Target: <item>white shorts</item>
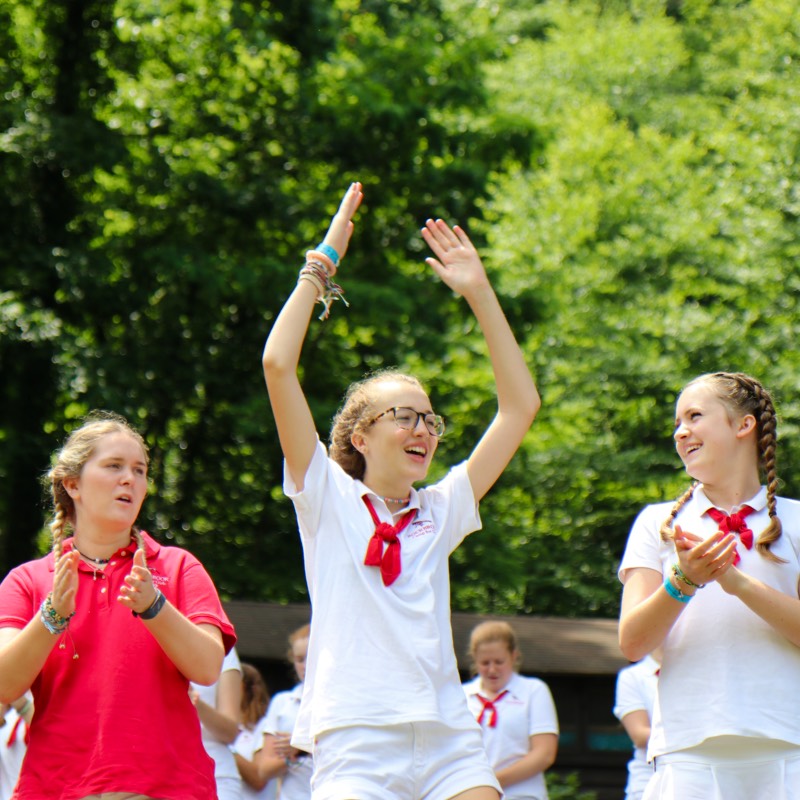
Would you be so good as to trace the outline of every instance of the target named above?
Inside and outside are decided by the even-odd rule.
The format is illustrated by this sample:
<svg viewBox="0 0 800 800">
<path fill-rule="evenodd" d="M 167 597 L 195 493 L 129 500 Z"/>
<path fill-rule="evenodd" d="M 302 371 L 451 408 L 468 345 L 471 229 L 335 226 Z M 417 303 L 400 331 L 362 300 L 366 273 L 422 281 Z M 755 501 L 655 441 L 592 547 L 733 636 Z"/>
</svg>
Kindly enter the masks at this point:
<svg viewBox="0 0 800 800">
<path fill-rule="evenodd" d="M 800 800 L 800 748 L 787 743 L 748 739 L 744 737 L 718 737 L 713 747 L 701 746 L 656 757 L 654 773 L 644 793 L 643 800 Z M 749 741 L 753 747 L 746 747 Z"/>
<path fill-rule="evenodd" d="M 447 800 L 464 791 L 481 786 L 495 787 L 500 797 L 501 790 L 486 756 L 479 730 L 455 730 L 437 722 L 420 722 L 381 727 L 356 726 L 332 730 L 318 736 L 314 746 L 314 769 L 311 800 Z"/>
</svg>

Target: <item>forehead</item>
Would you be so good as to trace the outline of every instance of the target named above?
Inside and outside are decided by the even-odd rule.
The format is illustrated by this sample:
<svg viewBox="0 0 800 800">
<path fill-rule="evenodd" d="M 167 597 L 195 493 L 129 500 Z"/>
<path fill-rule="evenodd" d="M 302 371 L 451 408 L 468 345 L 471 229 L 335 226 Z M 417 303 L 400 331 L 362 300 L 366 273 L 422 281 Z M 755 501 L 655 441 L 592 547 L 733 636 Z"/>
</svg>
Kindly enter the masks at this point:
<svg viewBox="0 0 800 800">
<path fill-rule="evenodd" d="M 676 412 L 678 415 L 687 409 L 694 407 L 706 407 L 713 404 L 717 404 L 722 405 L 720 398 L 712 386 L 707 383 L 699 383 L 688 387 L 682 392 L 677 401 L 676 408 Z"/>
<path fill-rule="evenodd" d="M 114 432 L 106 435 L 99 439 L 92 455 L 92 460 L 114 458 L 147 464 L 144 451 L 140 444 L 134 437 L 122 432 Z"/>
<path fill-rule="evenodd" d="M 387 381 L 378 383 L 373 387 L 372 398 L 372 405 L 378 412 L 386 408 L 403 406 L 412 408 L 422 411 L 431 410 L 430 400 L 424 390 L 414 384 L 403 381 Z"/>
<path fill-rule="evenodd" d="M 509 647 L 505 642 L 495 640 L 493 641 L 485 642 L 477 646 L 475 653 L 476 659 L 486 659 L 484 658 L 496 659 L 510 655 L 510 651 Z"/>
<path fill-rule="evenodd" d="M 309 642 L 308 638 L 302 638 L 294 641 L 291 648 L 294 655 L 298 655 L 306 653 L 308 649 Z"/>
</svg>

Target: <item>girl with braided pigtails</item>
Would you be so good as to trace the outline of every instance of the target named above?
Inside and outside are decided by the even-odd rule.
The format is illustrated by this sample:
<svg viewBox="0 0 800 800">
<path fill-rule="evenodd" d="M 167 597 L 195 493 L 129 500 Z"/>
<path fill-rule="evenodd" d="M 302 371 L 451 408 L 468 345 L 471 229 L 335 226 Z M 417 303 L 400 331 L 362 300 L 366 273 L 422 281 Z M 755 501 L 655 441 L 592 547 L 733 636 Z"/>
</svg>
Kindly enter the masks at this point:
<svg viewBox="0 0 800 800">
<path fill-rule="evenodd" d="M 53 498 L 52 553 L 14 568 L 0 585 L 0 702 L 7 702 L 31 688 L 35 703 L 28 746 L 13 800 L 208 800 L 216 797 L 213 763 L 203 747 L 198 716 L 189 696 L 190 681 L 208 685 L 217 681 L 225 652 L 235 644 L 235 633 L 224 612 L 211 579 L 196 558 L 178 547 L 162 547 L 135 524 L 147 491 L 148 451 L 142 438 L 123 418 L 107 413 L 96 413 L 70 435 L 45 478 Z"/>
<path fill-rule="evenodd" d="M 639 660 L 659 646 L 664 647 L 647 755 L 655 768 L 642 800 L 798 800 L 800 796 L 800 635 L 800 502 L 776 496 L 776 414 L 770 394 L 757 380 L 745 374 L 720 372 L 700 376 L 686 386 L 677 400 L 674 438 L 679 456 L 694 483 L 676 502 L 650 505 L 639 514 L 632 528 L 618 574 L 624 586 L 619 631 L 622 650 L 631 661 Z"/>
</svg>

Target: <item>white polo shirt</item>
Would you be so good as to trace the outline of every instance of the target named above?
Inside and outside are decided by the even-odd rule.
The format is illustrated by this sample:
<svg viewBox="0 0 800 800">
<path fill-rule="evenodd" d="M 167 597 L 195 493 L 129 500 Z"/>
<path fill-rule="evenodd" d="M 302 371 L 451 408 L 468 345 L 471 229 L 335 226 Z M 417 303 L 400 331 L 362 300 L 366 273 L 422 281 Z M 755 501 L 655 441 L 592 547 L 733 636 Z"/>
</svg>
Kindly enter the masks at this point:
<svg viewBox="0 0 800 800">
<path fill-rule="evenodd" d="M 736 597 L 726 594 L 715 581 L 698 591 L 682 611 L 664 642 L 664 653 L 654 707 L 648 758 L 698 745 L 712 736 L 732 735 L 778 739 L 800 746 L 800 649 L 789 642 Z M 770 550 L 788 563 L 777 564 L 738 544 L 741 559 L 737 568 L 779 591 L 796 598 L 800 576 L 800 502 L 777 497 L 777 511 L 784 532 Z M 677 559 L 672 542 L 662 541 L 658 530 L 673 506 L 673 502 L 645 506 L 633 524 L 618 575 L 624 584 L 627 570 L 643 566 L 667 576 Z M 712 505 L 699 486 L 674 521 L 685 530 L 705 539 L 717 531 L 717 525 L 706 512 Z M 756 510 L 746 518 L 756 541 L 769 522 L 764 487 L 747 504 Z"/>
<path fill-rule="evenodd" d="M 652 656 L 648 655 L 643 659 L 620 670 L 617 677 L 615 697 L 615 704 L 613 710 L 615 717 L 621 721 L 627 715 L 636 711 L 646 711 L 649 720 L 652 720 L 660 665 Z M 633 757 L 628 764 L 627 796 L 638 796 L 635 792 L 642 792 L 653 773 L 652 767 L 648 765 L 646 755 L 647 747 L 633 747 Z"/>
<path fill-rule="evenodd" d="M 303 692 L 303 684 L 299 683 L 290 690 L 278 693 L 271 700 L 263 725 L 264 732 L 275 735 L 294 732 Z M 313 771 L 313 760 L 310 754 L 299 757 L 289 768 L 281 780 L 280 800 L 309 800 L 311 796 L 311 779 Z"/>
<path fill-rule="evenodd" d="M 319 442 L 305 478 L 304 490 L 299 493 L 286 470 L 283 489 L 295 505 L 303 547 L 306 574 L 313 614 L 302 702 L 292 741 L 294 746 L 311 751 L 314 738 L 324 731 L 355 725 L 388 725 L 436 720 L 457 729 L 474 729 L 476 724 L 466 706 L 453 647 L 450 613 L 449 555 L 468 534 L 482 526 L 464 462 L 456 467 L 439 483 L 419 491 L 412 490 L 409 508 L 418 508 L 416 518 L 400 533 L 402 573 L 394 583 L 384 587 L 379 569 L 362 563 L 376 527 L 361 496 L 368 494 L 381 521 L 396 523 L 383 501 L 328 458 L 324 446 Z"/>
<path fill-rule="evenodd" d="M 222 779 L 241 780 L 237 765 L 228 745 L 216 739 L 212 733 L 201 723 L 201 730 L 203 743 L 208 754 L 215 761 L 215 777 L 218 780 Z M 216 709 L 219 684 L 219 680 L 210 686 L 193 683 L 191 685 L 203 702 Z M 230 671 L 236 671 L 241 677 L 241 665 L 236 649 L 234 647 L 225 655 L 220 674 Z"/>
<path fill-rule="evenodd" d="M 237 753 L 247 760 L 252 761 L 257 753 L 262 749 L 265 732 L 264 728 L 266 717 L 265 715 L 256 724 L 252 730 L 243 727 L 238 736 L 230 748 L 233 753 Z M 255 790 L 242 778 L 242 792 L 243 800 L 276 800 L 278 784 L 278 778 L 269 781 L 263 789 Z"/>
<path fill-rule="evenodd" d="M 497 723 L 495 727 L 489 727 L 489 714 L 485 714 L 481 726 L 484 745 L 490 763 L 495 772 L 516 762 L 530 751 L 530 737 L 539 734 L 559 734 L 556 709 L 548 686 L 538 678 L 522 676 L 514 673 L 505 688 L 509 692 L 496 703 Z M 547 793 L 544 773 L 540 773 L 506 788 L 503 795 L 504 800 L 545 800 Z M 477 720 L 484 706 L 477 696 L 482 693 L 480 676 L 463 685 L 471 713 Z"/>
</svg>

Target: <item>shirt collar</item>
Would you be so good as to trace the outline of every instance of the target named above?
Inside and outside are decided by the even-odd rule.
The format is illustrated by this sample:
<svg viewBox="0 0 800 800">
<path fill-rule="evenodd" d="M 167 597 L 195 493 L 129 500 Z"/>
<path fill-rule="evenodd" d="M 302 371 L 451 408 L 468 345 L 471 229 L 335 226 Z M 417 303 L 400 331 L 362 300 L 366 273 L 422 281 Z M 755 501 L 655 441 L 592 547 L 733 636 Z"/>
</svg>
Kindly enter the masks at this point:
<svg viewBox="0 0 800 800">
<path fill-rule="evenodd" d="M 762 486 L 756 494 L 748 500 L 730 510 L 720 509 L 727 514 L 732 514 L 739 510 L 743 505 L 748 505 L 756 511 L 760 511 L 767 507 L 767 498 L 766 487 Z M 692 499 L 697 505 L 700 515 L 704 514 L 711 508 L 717 507 L 708 499 L 705 493 L 702 484 L 695 489 Z"/>
<path fill-rule="evenodd" d="M 157 556 L 162 546 L 157 542 L 146 532 L 142 530 L 140 532 L 145 548 L 145 555 L 148 560 Z M 132 537 L 128 546 L 120 549 L 113 554 L 110 558 L 119 557 L 132 557 L 137 548 L 136 540 Z M 69 537 L 63 541 L 63 553 L 71 552 L 74 546 L 74 537 Z M 54 573 L 55 564 L 52 552 L 49 555 L 49 570 Z"/>
<path fill-rule="evenodd" d="M 412 487 L 410 491 L 410 499 L 408 505 L 399 510 L 397 514 L 414 509 L 420 509 L 419 495 L 416 489 Z M 358 479 L 357 486 L 360 498 L 368 494 L 372 498 L 379 500 L 382 505 L 386 505 L 383 500 L 383 497 L 378 495 L 370 489 L 362 482 Z M 393 512 L 387 508 L 390 514 Z"/>
<path fill-rule="evenodd" d="M 510 696 L 514 697 L 518 696 L 516 691 L 520 678 L 519 674 L 515 671 L 501 692 L 507 691 Z M 479 675 L 466 685 L 467 694 L 471 695 L 477 695 L 482 694 L 481 679 Z"/>
</svg>

